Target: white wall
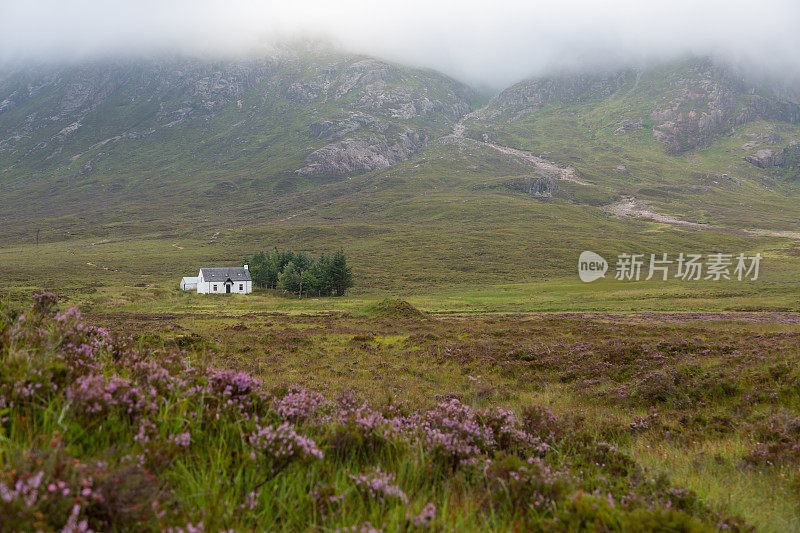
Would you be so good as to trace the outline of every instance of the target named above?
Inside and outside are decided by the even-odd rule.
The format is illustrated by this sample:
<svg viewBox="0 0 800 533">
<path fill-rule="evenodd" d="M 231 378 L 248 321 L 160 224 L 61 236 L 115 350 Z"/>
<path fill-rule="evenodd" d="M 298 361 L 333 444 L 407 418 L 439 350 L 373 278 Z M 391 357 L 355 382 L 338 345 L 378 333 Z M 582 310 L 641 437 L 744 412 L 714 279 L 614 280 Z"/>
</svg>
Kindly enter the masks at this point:
<svg viewBox="0 0 800 533">
<path fill-rule="evenodd" d="M 197 292 L 201 294 L 226 294 L 225 282 L 207 282 L 202 278 L 202 274 L 198 275 Z M 252 292 L 252 281 L 241 281 L 239 282 L 233 282 L 231 289 L 231 294 L 247 294 Z M 242 286 L 241 290 L 239 289 L 240 285 Z M 213 289 L 216 285 L 216 290 Z"/>
<path fill-rule="evenodd" d="M 198 277 L 197 288 L 197 292 L 201 294 L 206 294 L 208 291 L 208 283 L 204 281 L 202 273 L 202 271 L 199 271 Z"/>
</svg>

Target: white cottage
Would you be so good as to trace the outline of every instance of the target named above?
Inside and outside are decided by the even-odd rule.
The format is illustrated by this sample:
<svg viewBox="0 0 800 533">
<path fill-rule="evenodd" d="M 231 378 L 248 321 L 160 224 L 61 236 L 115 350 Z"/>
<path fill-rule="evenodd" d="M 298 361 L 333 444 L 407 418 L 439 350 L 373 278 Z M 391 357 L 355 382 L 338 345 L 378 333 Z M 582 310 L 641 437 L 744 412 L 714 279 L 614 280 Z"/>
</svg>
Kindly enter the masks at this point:
<svg viewBox="0 0 800 533">
<path fill-rule="evenodd" d="M 198 277 L 182 277 L 180 284 L 180 289 L 184 291 L 197 291 L 197 285 Z"/>
<path fill-rule="evenodd" d="M 242 267 L 201 268 L 198 275 L 196 289 L 199 294 L 230 293 L 248 294 L 252 292 L 252 281 L 247 264 Z"/>
</svg>

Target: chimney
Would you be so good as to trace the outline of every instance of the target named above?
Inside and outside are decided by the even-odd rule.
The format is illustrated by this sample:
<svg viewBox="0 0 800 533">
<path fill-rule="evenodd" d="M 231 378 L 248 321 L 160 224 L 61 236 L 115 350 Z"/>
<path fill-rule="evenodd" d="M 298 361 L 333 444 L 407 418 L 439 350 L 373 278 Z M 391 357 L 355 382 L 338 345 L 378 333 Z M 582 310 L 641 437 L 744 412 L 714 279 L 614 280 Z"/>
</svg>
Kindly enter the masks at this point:
<svg viewBox="0 0 800 533">
<path fill-rule="evenodd" d="M 245 270 L 249 270 L 248 267 L 247 263 L 246 265 L 245 263 L 244 268 Z"/>
</svg>

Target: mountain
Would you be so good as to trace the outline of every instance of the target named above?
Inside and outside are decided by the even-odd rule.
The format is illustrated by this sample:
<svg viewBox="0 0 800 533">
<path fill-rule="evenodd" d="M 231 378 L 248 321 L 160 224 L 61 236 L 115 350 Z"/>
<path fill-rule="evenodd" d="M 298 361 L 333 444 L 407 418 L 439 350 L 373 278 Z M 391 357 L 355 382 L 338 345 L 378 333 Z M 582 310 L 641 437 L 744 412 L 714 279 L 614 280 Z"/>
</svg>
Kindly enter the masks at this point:
<svg viewBox="0 0 800 533">
<path fill-rule="evenodd" d="M 688 58 L 639 68 L 563 73 L 522 81 L 479 105 L 474 90 L 440 73 L 397 65 L 373 58 L 343 54 L 319 46 L 291 45 L 245 59 L 210 60 L 171 58 L 32 67 L 0 74 L 0 242 L 4 247 L 34 242 L 65 243 L 52 260 L 77 273 L 98 262 L 139 275 L 182 271 L 212 257 L 224 262 L 273 244 L 318 252 L 342 248 L 359 256 L 356 272 L 363 286 L 400 287 L 507 282 L 571 274 L 577 249 L 610 254 L 639 250 L 659 252 L 722 249 L 740 252 L 766 246 L 787 258 L 800 221 L 800 87 L 780 81 L 752 77 L 726 64 L 703 58 Z M 0 275 L 23 278 L 37 275 L 32 266 L 10 265 L 17 252 L 0 257 Z M 100 253 L 96 243 L 126 243 L 119 253 L 88 260 L 74 249 Z M 147 261 L 122 261 L 131 248 Z"/>
<path fill-rule="evenodd" d="M 790 86 L 750 78 L 725 65 L 706 58 L 644 70 L 631 69 L 614 72 L 564 75 L 521 82 L 501 92 L 490 105 L 485 115 L 509 123 L 553 105 L 573 106 L 593 101 L 602 106 L 612 100 L 623 101 L 627 107 L 620 110 L 614 134 L 622 134 L 647 128 L 657 140 L 664 144 L 667 152 L 676 154 L 708 147 L 716 140 L 747 124 L 758 120 L 796 124 L 800 123 L 800 86 Z"/>
<path fill-rule="evenodd" d="M 623 69 L 618 71 L 563 74 L 521 82 L 499 93 L 486 106 L 471 113 L 463 122 L 465 135 L 479 141 L 487 141 L 542 155 L 560 164 L 573 166 L 581 180 L 626 197 L 636 196 L 691 221 L 744 227 L 778 225 L 786 229 L 797 228 L 797 186 L 800 179 L 800 86 L 748 75 L 730 66 L 705 58 L 692 58 L 639 69 Z"/>
<path fill-rule="evenodd" d="M 237 204 L 264 194 L 276 194 L 355 173 L 384 168 L 410 158 L 433 139 L 451 130 L 454 123 L 470 109 L 471 89 L 438 73 L 403 67 L 367 57 L 343 55 L 314 47 L 284 46 L 262 56 L 241 60 L 206 60 L 179 58 L 113 62 L 95 62 L 69 66 L 29 68 L 0 75 L 0 175 L 6 192 L 5 199 L 13 205 L 23 199 L 36 209 L 40 198 L 46 197 L 49 207 L 66 214 L 89 198 L 124 209 L 134 203 L 159 204 L 165 199 L 187 198 L 199 208 L 211 208 L 219 198 L 237 198 Z"/>
</svg>

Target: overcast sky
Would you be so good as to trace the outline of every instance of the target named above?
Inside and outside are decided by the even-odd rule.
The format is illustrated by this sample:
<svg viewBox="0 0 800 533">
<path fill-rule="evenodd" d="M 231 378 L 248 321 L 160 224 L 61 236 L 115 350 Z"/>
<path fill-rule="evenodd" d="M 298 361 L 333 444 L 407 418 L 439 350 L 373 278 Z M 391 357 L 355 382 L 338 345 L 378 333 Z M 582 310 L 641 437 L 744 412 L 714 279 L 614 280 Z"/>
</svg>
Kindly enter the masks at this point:
<svg viewBox="0 0 800 533">
<path fill-rule="evenodd" d="M 248 51 L 277 38 L 311 37 L 328 39 L 346 49 L 410 64 L 438 69 L 463 80 L 496 87 L 555 68 L 614 62 L 637 62 L 652 58 L 665 58 L 688 53 L 722 55 L 774 71 L 800 75 L 800 0 L 498 0 L 474 1 L 401 0 L 384 4 L 377 0 L 279 0 L 0 0 L 0 62 L 82 59 L 88 57 L 149 54 L 154 52 L 233 53 Z"/>
</svg>

